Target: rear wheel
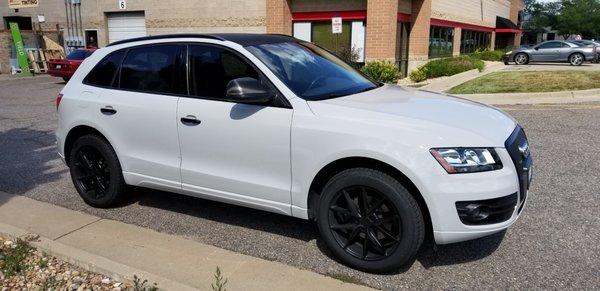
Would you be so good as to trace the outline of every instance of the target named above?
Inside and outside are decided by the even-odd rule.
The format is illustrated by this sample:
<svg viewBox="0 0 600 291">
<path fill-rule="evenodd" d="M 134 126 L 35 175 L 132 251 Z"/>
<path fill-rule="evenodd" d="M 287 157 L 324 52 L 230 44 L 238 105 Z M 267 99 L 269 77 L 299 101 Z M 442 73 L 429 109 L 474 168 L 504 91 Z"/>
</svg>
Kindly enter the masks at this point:
<svg viewBox="0 0 600 291">
<path fill-rule="evenodd" d="M 77 191 L 84 201 L 89 205 L 94 207 L 105 208 L 110 206 L 117 202 L 123 195 L 126 185 L 122 173 L 121 167 L 116 154 L 108 142 L 102 138 L 95 135 L 85 135 L 76 140 L 73 145 L 69 158 L 69 163 L 72 180 Z"/>
<path fill-rule="evenodd" d="M 578 53 L 573 53 L 569 58 L 569 63 L 573 66 L 578 66 L 582 65 L 585 59 L 585 58 L 582 54 Z"/>
<path fill-rule="evenodd" d="M 524 65 L 529 63 L 529 57 L 527 54 L 523 53 L 517 53 L 514 58 L 514 62 L 518 65 Z"/>
<path fill-rule="evenodd" d="M 375 170 L 363 168 L 356 168 L 343 171 L 332 178 L 324 188 L 319 205 L 317 215 L 317 223 L 323 240 L 335 256 L 343 263 L 354 268 L 368 272 L 381 273 L 393 271 L 405 265 L 413 260 L 424 239 L 424 223 L 422 214 L 416 201 L 404 186 L 391 176 Z"/>
</svg>

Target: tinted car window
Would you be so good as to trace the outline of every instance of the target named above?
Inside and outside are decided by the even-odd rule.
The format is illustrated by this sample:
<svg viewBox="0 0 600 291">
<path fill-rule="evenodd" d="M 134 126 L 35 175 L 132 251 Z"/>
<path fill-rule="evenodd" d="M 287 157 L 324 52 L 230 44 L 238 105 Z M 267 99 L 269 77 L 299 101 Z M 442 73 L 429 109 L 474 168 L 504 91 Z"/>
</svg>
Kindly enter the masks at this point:
<svg viewBox="0 0 600 291">
<path fill-rule="evenodd" d="M 156 46 L 149 46 L 134 48 L 130 49 L 122 64 L 120 76 L 120 88 L 139 91 L 163 93 L 178 93 L 178 87 L 174 82 L 180 78 L 176 77 L 177 58 L 179 49 L 178 45 L 158 45 Z"/>
<path fill-rule="evenodd" d="M 120 65 L 124 55 L 124 51 L 118 51 L 118 52 L 111 54 L 98 63 L 86 77 L 84 81 L 86 84 L 99 86 L 108 87 L 114 86 L 113 81 Z"/>
<path fill-rule="evenodd" d="M 211 46 L 194 45 L 189 47 L 189 68 L 190 72 L 189 79 L 189 85 L 190 95 L 218 99 L 222 99 L 226 97 L 226 86 L 232 80 L 237 78 L 248 77 L 256 79 L 260 79 L 258 72 L 244 60 L 231 51 L 219 47 Z"/>
<path fill-rule="evenodd" d="M 542 49 L 547 49 L 558 48 L 562 47 L 562 43 L 560 42 L 547 42 L 542 44 L 537 48 Z"/>
<path fill-rule="evenodd" d="M 86 58 L 92 54 L 93 52 L 94 51 L 90 51 L 78 49 L 79 50 L 75 50 L 68 54 L 66 58 L 68 60 L 82 60 Z"/>
</svg>

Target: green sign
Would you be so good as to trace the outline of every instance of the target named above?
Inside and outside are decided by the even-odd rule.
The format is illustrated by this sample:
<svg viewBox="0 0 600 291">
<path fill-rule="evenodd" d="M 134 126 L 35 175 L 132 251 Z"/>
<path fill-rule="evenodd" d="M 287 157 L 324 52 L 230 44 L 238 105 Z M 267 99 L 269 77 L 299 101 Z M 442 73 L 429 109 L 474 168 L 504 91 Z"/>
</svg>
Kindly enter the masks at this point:
<svg viewBox="0 0 600 291">
<path fill-rule="evenodd" d="M 9 24 L 13 40 L 16 50 L 18 63 L 21 70 L 20 76 L 31 76 L 29 68 L 27 56 L 24 47 L 21 34 L 17 23 L 10 22 Z"/>
</svg>

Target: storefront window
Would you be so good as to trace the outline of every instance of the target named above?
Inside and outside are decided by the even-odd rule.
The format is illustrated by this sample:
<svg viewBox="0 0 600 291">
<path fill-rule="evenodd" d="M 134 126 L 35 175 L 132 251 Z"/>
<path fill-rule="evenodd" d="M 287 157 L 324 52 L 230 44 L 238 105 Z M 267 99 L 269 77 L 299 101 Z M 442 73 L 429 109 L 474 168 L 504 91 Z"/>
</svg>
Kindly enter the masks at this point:
<svg viewBox="0 0 600 291">
<path fill-rule="evenodd" d="M 364 21 L 359 20 L 342 22 L 342 32 L 334 34 L 332 31 L 332 22 L 328 20 L 326 21 L 302 22 L 295 22 L 293 26 L 293 34 L 296 38 L 312 42 L 331 51 L 339 57 L 348 62 L 355 63 L 360 63 L 364 62 L 365 28 Z"/>
<path fill-rule="evenodd" d="M 452 28 L 431 26 L 430 31 L 429 58 L 450 57 L 453 53 L 453 39 L 454 29 Z"/>
<path fill-rule="evenodd" d="M 467 30 L 463 28 L 461 38 L 461 54 L 467 54 L 472 53 L 478 50 L 484 50 L 490 48 L 491 38 L 491 33 L 487 32 Z"/>
</svg>

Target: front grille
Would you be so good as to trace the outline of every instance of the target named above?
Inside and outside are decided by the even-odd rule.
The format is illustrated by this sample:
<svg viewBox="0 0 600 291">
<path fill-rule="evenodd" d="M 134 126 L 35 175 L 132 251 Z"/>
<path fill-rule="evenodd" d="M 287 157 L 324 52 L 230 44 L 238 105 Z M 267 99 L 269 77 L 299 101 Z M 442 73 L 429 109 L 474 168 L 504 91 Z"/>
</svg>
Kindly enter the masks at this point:
<svg viewBox="0 0 600 291">
<path fill-rule="evenodd" d="M 514 194 L 498 198 L 484 200 L 468 201 L 459 201 L 455 203 L 459 217 L 462 223 L 469 225 L 480 225 L 498 223 L 508 220 L 512 215 L 517 204 L 518 198 L 517 193 L 512 193 Z"/>
<path fill-rule="evenodd" d="M 521 147 L 528 143 L 524 130 L 518 125 L 505 143 L 505 147 L 509 154 L 515 166 L 517 172 L 519 183 L 519 213 L 521 210 L 525 201 L 530 182 L 530 174 L 532 163 L 532 157 L 528 150 L 523 154 Z"/>
</svg>

